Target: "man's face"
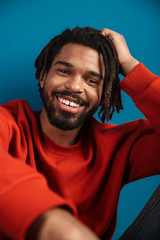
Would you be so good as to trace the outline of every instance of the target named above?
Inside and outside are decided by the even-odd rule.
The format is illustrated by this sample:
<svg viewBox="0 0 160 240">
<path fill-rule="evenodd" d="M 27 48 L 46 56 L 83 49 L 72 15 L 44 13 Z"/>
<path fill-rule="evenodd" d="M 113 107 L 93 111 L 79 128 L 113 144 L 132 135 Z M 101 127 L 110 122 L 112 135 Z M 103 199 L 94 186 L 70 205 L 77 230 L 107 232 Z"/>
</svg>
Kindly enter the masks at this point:
<svg viewBox="0 0 160 240">
<path fill-rule="evenodd" d="M 102 58 L 97 51 L 93 49 L 79 44 L 70 43 L 63 46 L 59 54 L 55 58 L 48 73 L 40 81 L 40 85 L 43 90 L 42 98 L 44 105 L 50 124 L 61 129 L 66 130 L 70 130 L 81 127 L 94 113 L 97 109 L 99 105 L 101 99 L 103 87 L 104 75 L 104 64 Z"/>
</svg>

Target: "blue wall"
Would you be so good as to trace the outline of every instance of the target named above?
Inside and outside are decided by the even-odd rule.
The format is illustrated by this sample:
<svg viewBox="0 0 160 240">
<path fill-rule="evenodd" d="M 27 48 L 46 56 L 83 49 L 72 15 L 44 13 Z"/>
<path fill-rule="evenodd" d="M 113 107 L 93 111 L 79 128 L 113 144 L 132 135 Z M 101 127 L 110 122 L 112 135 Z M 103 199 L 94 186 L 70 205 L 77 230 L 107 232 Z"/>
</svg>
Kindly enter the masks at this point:
<svg viewBox="0 0 160 240">
<path fill-rule="evenodd" d="M 131 1 L 125 0 L 111 0 L 83 0 L 79 1 L 71 0 L 66 1 L 64 0 L 44 0 L 21 0 L 0 0 L 0 75 L 1 79 L 0 96 L 0 103 L 19 98 L 25 99 L 29 102 L 33 109 L 39 109 L 41 105 L 36 81 L 34 76 L 35 70 L 33 66 L 35 59 L 41 50 L 54 35 L 58 34 L 67 27 L 71 28 L 77 25 L 82 26 L 90 26 L 99 29 L 106 27 L 119 32 L 124 35 L 129 46 L 131 52 L 137 59 L 145 64 L 155 74 L 160 75 L 160 4 L 159 0 L 135 0 Z M 138 213 L 152 193 L 160 181 L 160 176 L 155 176 L 130 184 L 123 189 L 120 197 L 120 201 L 118 211 L 118 218 L 117 229 L 113 239 L 117 239 L 124 230 Z M 112 122 L 117 124 L 144 117 L 135 107 L 129 97 L 123 94 L 123 99 L 125 110 L 118 115 L 114 116 Z"/>
</svg>

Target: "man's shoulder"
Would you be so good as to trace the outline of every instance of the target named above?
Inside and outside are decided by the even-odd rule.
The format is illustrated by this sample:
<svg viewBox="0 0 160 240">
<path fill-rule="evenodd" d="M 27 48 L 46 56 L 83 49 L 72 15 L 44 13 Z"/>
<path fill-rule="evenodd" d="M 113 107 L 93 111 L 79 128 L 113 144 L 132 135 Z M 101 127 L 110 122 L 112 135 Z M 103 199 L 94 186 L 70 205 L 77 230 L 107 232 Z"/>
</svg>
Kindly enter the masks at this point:
<svg viewBox="0 0 160 240">
<path fill-rule="evenodd" d="M 93 127 L 93 129 L 98 132 L 102 132 L 106 130 L 110 129 L 116 126 L 117 126 L 117 125 L 110 123 L 106 122 L 102 123 L 99 121 L 94 117 L 92 117 L 90 125 L 92 129 Z"/>
<path fill-rule="evenodd" d="M 101 137 L 106 135 L 107 134 L 121 135 L 130 134 L 133 132 L 137 131 L 141 131 L 148 122 L 146 119 L 139 119 L 128 122 L 122 123 L 118 125 L 106 122 L 104 123 L 99 122 L 98 120 L 93 117 L 92 118 L 90 124 L 90 132 L 94 133 L 94 135 L 100 135 Z"/>
<path fill-rule="evenodd" d="M 9 108 L 17 108 L 18 105 L 28 104 L 29 103 L 25 100 L 21 99 L 16 99 L 18 100 L 15 100 L 1 104 L 0 107 Z"/>
<path fill-rule="evenodd" d="M 13 119 L 12 120 L 16 118 L 16 116 L 22 114 L 22 112 L 27 112 L 25 111 L 33 112 L 33 111 L 29 105 L 27 101 L 20 99 L 16 100 L 15 100 L 8 102 L 5 103 L 0 105 L 0 113 L 1 117 L 3 117 L 9 120 L 9 119 Z"/>
</svg>

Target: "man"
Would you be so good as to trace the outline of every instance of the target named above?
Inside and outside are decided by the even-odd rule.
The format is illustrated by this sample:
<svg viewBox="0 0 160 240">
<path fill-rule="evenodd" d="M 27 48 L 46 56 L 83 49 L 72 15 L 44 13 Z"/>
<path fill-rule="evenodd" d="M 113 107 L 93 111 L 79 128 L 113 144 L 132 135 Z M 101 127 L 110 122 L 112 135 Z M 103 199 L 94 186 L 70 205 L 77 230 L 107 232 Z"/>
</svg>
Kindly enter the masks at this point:
<svg viewBox="0 0 160 240">
<path fill-rule="evenodd" d="M 82 240 L 111 239 L 116 225 L 116 211 L 120 191 L 123 185 L 131 181 L 147 176 L 160 173 L 159 148 L 159 134 L 160 130 L 159 123 L 160 88 L 159 78 L 147 70 L 144 66 L 131 56 L 123 36 L 108 29 L 103 29 L 101 33 L 93 28 L 76 28 L 70 31 L 69 29 L 53 39 L 42 51 L 35 62 L 36 72 L 36 77 L 39 81 L 39 90 L 44 105 L 41 111 L 34 113 L 25 101 L 15 101 L 1 105 L 0 111 L 1 127 L 0 136 L 1 166 L 0 174 L 1 178 L 0 209 L 0 232 L 2 237 L 9 237 L 15 239 L 61 240 Z M 140 120 L 116 126 L 108 123 L 101 124 L 92 117 L 93 113 L 99 108 L 99 115 L 103 123 L 106 119 L 111 119 L 113 112 L 122 108 L 120 88 L 130 95 L 137 106 L 146 116 L 148 120 Z M 120 84 L 118 76 L 120 71 L 125 77 Z"/>
</svg>

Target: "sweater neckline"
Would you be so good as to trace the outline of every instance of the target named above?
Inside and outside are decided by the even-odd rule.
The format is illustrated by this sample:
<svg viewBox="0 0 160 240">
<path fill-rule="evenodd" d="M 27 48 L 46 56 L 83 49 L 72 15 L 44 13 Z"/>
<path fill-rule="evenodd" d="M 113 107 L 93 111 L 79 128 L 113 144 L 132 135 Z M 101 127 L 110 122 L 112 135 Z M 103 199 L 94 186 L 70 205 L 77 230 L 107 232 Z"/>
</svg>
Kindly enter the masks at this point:
<svg viewBox="0 0 160 240">
<path fill-rule="evenodd" d="M 51 152 L 57 153 L 59 155 L 64 155 L 64 154 L 66 155 L 67 153 L 70 154 L 74 152 L 76 152 L 80 150 L 82 146 L 82 139 L 80 136 L 80 140 L 75 144 L 71 146 L 63 146 L 58 144 L 51 139 L 42 131 L 41 130 L 42 135 L 41 133 L 41 140 L 44 148 L 45 148 Z"/>
<path fill-rule="evenodd" d="M 54 142 L 51 138 L 47 136 L 43 130 L 42 130 L 39 117 L 41 110 L 40 110 L 36 112 L 36 114 L 38 119 L 40 131 L 40 135 L 41 143 L 44 149 L 46 149 L 51 152 L 61 156 L 64 156 L 72 154 L 78 154 L 83 151 L 82 150 L 86 142 L 87 140 L 88 142 L 88 136 L 90 131 L 88 130 L 90 129 L 89 126 L 91 123 L 88 125 L 88 123 L 86 123 L 83 127 L 82 132 L 81 130 L 79 141 L 75 144 L 71 146 L 63 146 Z"/>
</svg>

